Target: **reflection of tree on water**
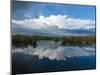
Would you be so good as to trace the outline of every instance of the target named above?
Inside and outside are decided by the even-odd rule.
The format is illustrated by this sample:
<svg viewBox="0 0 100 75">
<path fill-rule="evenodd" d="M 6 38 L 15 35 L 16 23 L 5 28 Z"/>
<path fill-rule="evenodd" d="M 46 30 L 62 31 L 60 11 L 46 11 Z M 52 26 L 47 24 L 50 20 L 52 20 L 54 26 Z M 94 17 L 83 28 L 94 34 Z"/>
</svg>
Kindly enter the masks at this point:
<svg viewBox="0 0 100 75">
<path fill-rule="evenodd" d="M 36 48 L 37 44 L 37 40 L 34 40 L 33 43 L 33 47 Z"/>
<path fill-rule="evenodd" d="M 66 37 L 63 37 L 63 39 L 61 43 L 62 46 L 65 46 L 66 44 Z"/>
</svg>

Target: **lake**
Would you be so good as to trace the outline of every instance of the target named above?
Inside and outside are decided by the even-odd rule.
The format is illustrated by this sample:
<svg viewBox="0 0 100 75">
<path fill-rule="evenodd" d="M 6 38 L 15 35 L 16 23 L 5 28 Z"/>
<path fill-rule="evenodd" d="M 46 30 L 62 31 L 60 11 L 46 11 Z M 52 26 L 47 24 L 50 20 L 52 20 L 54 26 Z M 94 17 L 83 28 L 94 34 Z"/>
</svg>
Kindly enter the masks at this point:
<svg viewBox="0 0 100 75">
<path fill-rule="evenodd" d="M 30 46 L 24 47 L 14 47 L 13 45 L 12 50 L 12 73 L 17 74 L 34 73 L 48 72 L 65 71 L 82 70 L 95 69 L 96 67 L 96 56 L 95 51 L 96 53 L 96 48 L 95 44 L 94 44 L 87 46 L 72 46 L 68 45 L 64 46 L 61 46 L 60 41 L 59 42 L 49 41 L 44 41 L 42 40 L 37 42 L 37 47 L 35 48 L 29 45 Z"/>
</svg>

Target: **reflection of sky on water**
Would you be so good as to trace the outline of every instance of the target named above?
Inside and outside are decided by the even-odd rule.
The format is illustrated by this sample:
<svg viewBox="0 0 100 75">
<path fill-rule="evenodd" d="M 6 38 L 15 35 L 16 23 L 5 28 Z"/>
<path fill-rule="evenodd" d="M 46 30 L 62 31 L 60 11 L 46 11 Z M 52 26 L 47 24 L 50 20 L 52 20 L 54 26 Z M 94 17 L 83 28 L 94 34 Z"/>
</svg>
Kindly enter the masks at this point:
<svg viewBox="0 0 100 75">
<path fill-rule="evenodd" d="M 82 47 L 76 46 L 62 46 L 61 47 L 60 42 L 55 43 L 54 41 L 38 41 L 38 46 L 35 48 L 34 48 L 31 46 L 26 47 L 22 48 L 14 48 L 13 46 L 12 51 L 12 73 L 17 74 L 33 73 L 48 72 L 66 71 L 79 70 L 83 70 L 94 69 L 96 68 L 96 64 L 95 49 L 95 45 L 87 46 L 88 47 L 82 46 L 84 47 L 80 46 Z"/>
<path fill-rule="evenodd" d="M 38 56 L 39 58 L 40 59 L 47 58 L 51 60 L 66 60 L 66 58 L 75 57 L 90 56 L 94 56 L 95 54 L 95 49 L 94 45 L 92 46 L 85 47 L 73 46 L 60 46 L 60 42 L 56 43 L 52 41 L 39 41 L 38 44 L 39 45 L 35 48 L 34 48 L 31 46 L 29 46 L 25 48 L 14 48 L 12 49 L 12 53 L 22 53 L 28 55 Z"/>
</svg>

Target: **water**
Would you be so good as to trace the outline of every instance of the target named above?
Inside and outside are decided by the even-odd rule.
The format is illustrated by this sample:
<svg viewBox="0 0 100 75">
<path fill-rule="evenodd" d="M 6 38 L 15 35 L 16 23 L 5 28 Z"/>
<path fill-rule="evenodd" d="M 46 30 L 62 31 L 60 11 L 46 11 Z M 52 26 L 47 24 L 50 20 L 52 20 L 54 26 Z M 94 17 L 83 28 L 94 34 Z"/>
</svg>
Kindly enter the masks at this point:
<svg viewBox="0 0 100 75">
<path fill-rule="evenodd" d="M 95 69 L 96 67 L 96 63 L 95 59 L 96 61 L 95 54 L 95 44 L 90 46 L 84 47 L 86 46 L 62 46 L 61 47 L 60 42 L 55 43 L 54 41 L 38 41 L 38 46 L 35 48 L 34 48 L 31 46 L 30 46 L 23 48 L 19 48 L 13 47 L 12 50 L 12 69 L 13 73 L 19 74 L 28 73 L 46 72 L 63 71 L 67 71 L 78 70 Z"/>
</svg>

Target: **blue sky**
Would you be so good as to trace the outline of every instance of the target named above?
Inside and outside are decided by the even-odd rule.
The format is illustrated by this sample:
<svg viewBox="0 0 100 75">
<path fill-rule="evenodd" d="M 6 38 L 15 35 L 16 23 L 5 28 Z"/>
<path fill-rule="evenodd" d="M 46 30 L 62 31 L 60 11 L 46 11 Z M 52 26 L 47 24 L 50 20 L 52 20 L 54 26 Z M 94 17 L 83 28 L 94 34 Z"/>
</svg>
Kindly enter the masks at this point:
<svg viewBox="0 0 100 75">
<path fill-rule="evenodd" d="M 62 15 L 66 15 L 66 14 L 70 16 L 71 17 L 77 18 L 88 19 L 95 20 L 95 6 L 88 6 L 84 5 L 86 6 L 78 5 L 64 4 L 57 4 L 43 3 L 37 3 L 27 2 L 17 1 L 13 1 L 12 4 L 12 17 L 14 17 L 16 19 L 22 19 L 26 17 L 24 16 L 28 16 L 35 17 L 40 15 L 49 16 L 53 14 L 54 15 L 60 15 L 58 14 Z"/>
<path fill-rule="evenodd" d="M 89 31 L 88 34 L 90 31 L 95 32 L 95 10 L 96 10 L 95 6 L 78 5 L 66 4 L 62 4 L 46 3 L 33 2 L 17 1 L 12 1 L 12 8 L 11 12 L 12 16 L 12 31 L 15 32 L 19 33 L 19 32 L 23 33 L 27 33 L 27 35 L 29 31 L 29 33 L 33 33 L 35 34 L 40 32 L 40 34 L 47 34 L 45 33 L 49 34 L 58 35 L 58 33 L 62 35 L 66 35 L 66 33 L 69 33 L 68 29 L 75 30 L 73 31 L 77 30 L 84 30 L 84 32 Z M 64 29 L 67 29 L 65 32 Z M 71 34 L 72 32 L 72 31 L 70 32 Z M 78 31 L 76 31 L 78 32 L 80 31 Z M 81 31 L 82 33 L 83 31 Z"/>
</svg>

